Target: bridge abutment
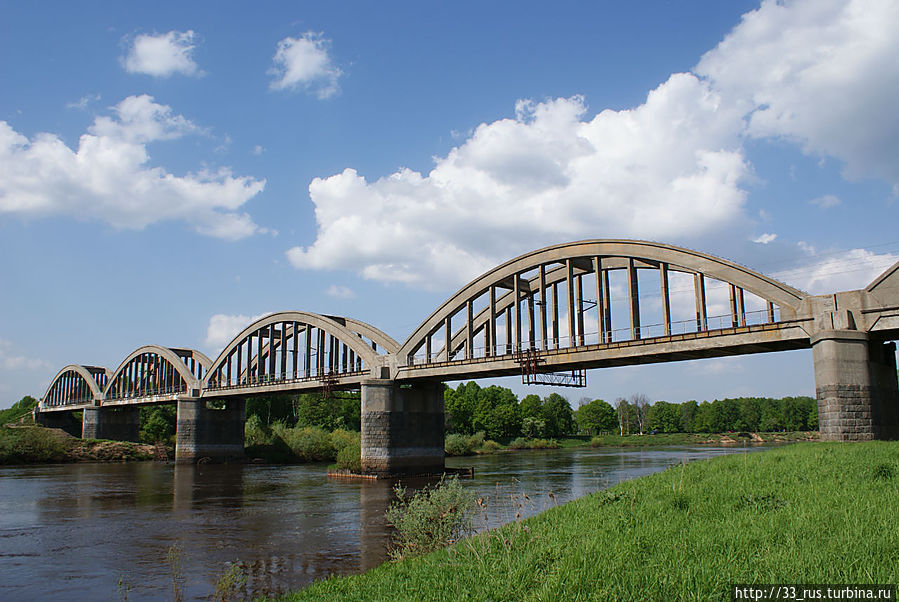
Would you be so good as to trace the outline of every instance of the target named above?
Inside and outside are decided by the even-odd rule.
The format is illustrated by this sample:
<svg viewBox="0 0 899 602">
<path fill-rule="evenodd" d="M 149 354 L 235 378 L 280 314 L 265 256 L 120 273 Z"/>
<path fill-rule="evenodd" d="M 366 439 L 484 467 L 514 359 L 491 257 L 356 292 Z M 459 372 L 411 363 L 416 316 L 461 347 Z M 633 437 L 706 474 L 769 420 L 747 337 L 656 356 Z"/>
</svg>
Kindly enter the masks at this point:
<svg viewBox="0 0 899 602">
<path fill-rule="evenodd" d="M 839 441 L 855 441 L 888 438 L 895 438 L 899 433 L 899 390 L 897 386 L 895 344 L 872 341 L 867 333 L 853 330 L 824 330 L 811 337 L 813 352 L 820 436 L 822 440 Z"/>
<path fill-rule="evenodd" d="M 82 424 L 81 437 L 87 439 L 103 439 L 121 441 L 130 441 L 135 442 L 139 441 L 140 409 L 136 407 L 106 408 L 89 408 L 84 410 Z"/>
<path fill-rule="evenodd" d="M 82 437 L 82 425 L 73 414 L 73 412 L 65 411 L 60 412 L 34 412 L 33 416 L 36 424 L 44 427 L 60 429 L 74 437 Z"/>
<path fill-rule="evenodd" d="M 210 400 L 204 399 L 184 401 L 178 401 L 177 412 L 176 445 L 176 463 L 194 463 L 205 458 L 215 462 L 240 461 L 244 459 L 244 431 L 246 412 L 246 404 L 244 399 L 231 398 L 226 400 L 211 400 L 211 403 L 224 405 L 223 409 L 214 409 L 209 407 Z"/>
<path fill-rule="evenodd" d="M 419 382 L 409 385 L 401 385 L 389 379 L 371 379 L 362 382 L 361 389 L 362 404 L 361 463 L 363 473 L 391 476 L 412 474 L 441 473 L 445 470 L 444 435 L 444 407 L 443 384 L 439 382 Z"/>
</svg>

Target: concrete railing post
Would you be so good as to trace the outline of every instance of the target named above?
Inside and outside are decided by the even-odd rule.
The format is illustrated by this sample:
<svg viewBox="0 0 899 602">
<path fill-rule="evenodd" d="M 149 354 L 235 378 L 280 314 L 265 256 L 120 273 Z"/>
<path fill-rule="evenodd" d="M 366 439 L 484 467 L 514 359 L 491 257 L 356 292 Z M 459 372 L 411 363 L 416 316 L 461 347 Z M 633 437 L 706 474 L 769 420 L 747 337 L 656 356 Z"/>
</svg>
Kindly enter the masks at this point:
<svg viewBox="0 0 899 602">
<path fill-rule="evenodd" d="M 362 382 L 362 415 L 361 454 L 362 472 L 386 476 L 410 474 L 438 474 L 444 472 L 444 413 L 443 384 L 439 382 L 423 382 L 402 386 L 389 379 L 370 379 Z"/>
<path fill-rule="evenodd" d="M 178 401 L 177 411 L 176 448 L 176 463 L 193 463 L 207 458 L 211 462 L 241 461 L 245 458 L 244 449 L 245 399 L 230 398 L 224 401 L 224 409 L 210 409 L 207 404 L 210 400 L 205 399 Z"/>
</svg>

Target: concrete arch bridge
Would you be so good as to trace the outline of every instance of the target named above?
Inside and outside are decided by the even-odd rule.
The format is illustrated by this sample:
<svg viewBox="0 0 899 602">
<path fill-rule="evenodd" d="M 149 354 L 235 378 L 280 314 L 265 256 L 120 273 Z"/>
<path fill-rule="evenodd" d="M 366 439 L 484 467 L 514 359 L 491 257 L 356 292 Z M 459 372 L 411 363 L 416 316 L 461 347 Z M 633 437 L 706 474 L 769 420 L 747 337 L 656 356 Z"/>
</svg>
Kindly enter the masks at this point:
<svg viewBox="0 0 899 602">
<path fill-rule="evenodd" d="M 583 385 L 587 369 L 810 348 L 813 352 L 822 439 L 855 440 L 896 437 L 899 432 L 899 401 L 894 342 L 899 336 L 899 262 L 864 289 L 813 296 L 728 260 L 672 245 L 632 240 L 590 240 L 552 246 L 519 256 L 481 275 L 446 300 L 401 343 L 372 326 L 351 318 L 288 310 L 263 317 L 244 329 L 213 360 L 195 350 L 145 346 L 131 352 L 114 372 L 95 366 L 66 365 L 52 381 L 34 414 L 39 422 L 78 431 L 71 412 L 82 410 L 81 436 L 136 440 L 140 405 L 178 403 L 176 461 L 192 462 L 201 457 L 220 459 L 242 456 L 246 396 L 268 393 L 360 389 L 362 393 L 362 457 L 364 470 L 380 474 L 439 471 L 443 469 L 443 381 L 470 378 L 521 375 L 524 383 Z"/>
</svg>

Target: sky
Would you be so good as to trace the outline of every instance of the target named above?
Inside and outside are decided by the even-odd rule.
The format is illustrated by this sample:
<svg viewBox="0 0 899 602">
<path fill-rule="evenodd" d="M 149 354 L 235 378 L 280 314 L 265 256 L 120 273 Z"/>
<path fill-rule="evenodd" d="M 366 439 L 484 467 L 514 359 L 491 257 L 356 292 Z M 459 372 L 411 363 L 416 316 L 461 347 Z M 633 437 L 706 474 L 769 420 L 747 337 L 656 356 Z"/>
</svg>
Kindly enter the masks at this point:
<svg viewBox="0 0 899 602">
<path fill-rule="evenodd" d="M 0 408 L 26 395 L 42 396 L 57 370 L 72 363 L 116 368 L 131 351 L 145 344 L 196 348 L 213 357 L 251 320 L 270 311 L 295 310 L 350 316 L 371 323 L 401 342 L 458 287 L 501 262 L 550 244 L 592 238 L 635 238 L 680 245 L 731 259 L 816 295 L 862 288 L 899 259 L 899 36 L 899 5 L 891 0 L 619 2 L 282 2 L 25 3 L 0 1 Z M 559 390 L 570 399 L 626 397 L 638 393 L 674 402 L 744 395 L 815 395 L 810 351 L 590 371 L 586 390 Z M 509 386 L 519 394 L 552 392 L 511 378 L 483 382 Z"/>
</svg>

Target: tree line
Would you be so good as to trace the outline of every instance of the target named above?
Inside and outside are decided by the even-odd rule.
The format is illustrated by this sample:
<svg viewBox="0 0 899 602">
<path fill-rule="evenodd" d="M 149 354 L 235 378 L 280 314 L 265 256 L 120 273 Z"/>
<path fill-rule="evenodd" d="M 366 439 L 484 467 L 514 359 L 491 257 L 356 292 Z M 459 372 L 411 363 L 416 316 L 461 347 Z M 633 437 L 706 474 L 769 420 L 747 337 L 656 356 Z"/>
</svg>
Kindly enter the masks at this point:
<svg viewBox="0 0 899 602">
<path fill-rule="evenodd" d="M 521 436 L 536 438 L 555 438 L 578 434 L 617 433 L 621 435 L 656 432 L 665 433 L 705 433 L 757 431 L 804 431 L 818 429 L 817 402 L 811 397 L 786 397 L 778 399 L 757 397 L 727 398 L 713 401 L 674 403 L 663 401 L 650 402 L 645 395 L 633 395 L 629 399 L 619 398 L 612 404 L 600 399 L 581 399 L 575 411 L 566 398 L 556 393 L 542 398 L 531 393 L 520 400 L 510 389 L 497 386 L 482 388 L 475 382 L 461 383 L 454 389 L 445 385 L 446 432 L 468 435 L 483 431 L 488 439 L 503 441 Z"/>
</svg>

